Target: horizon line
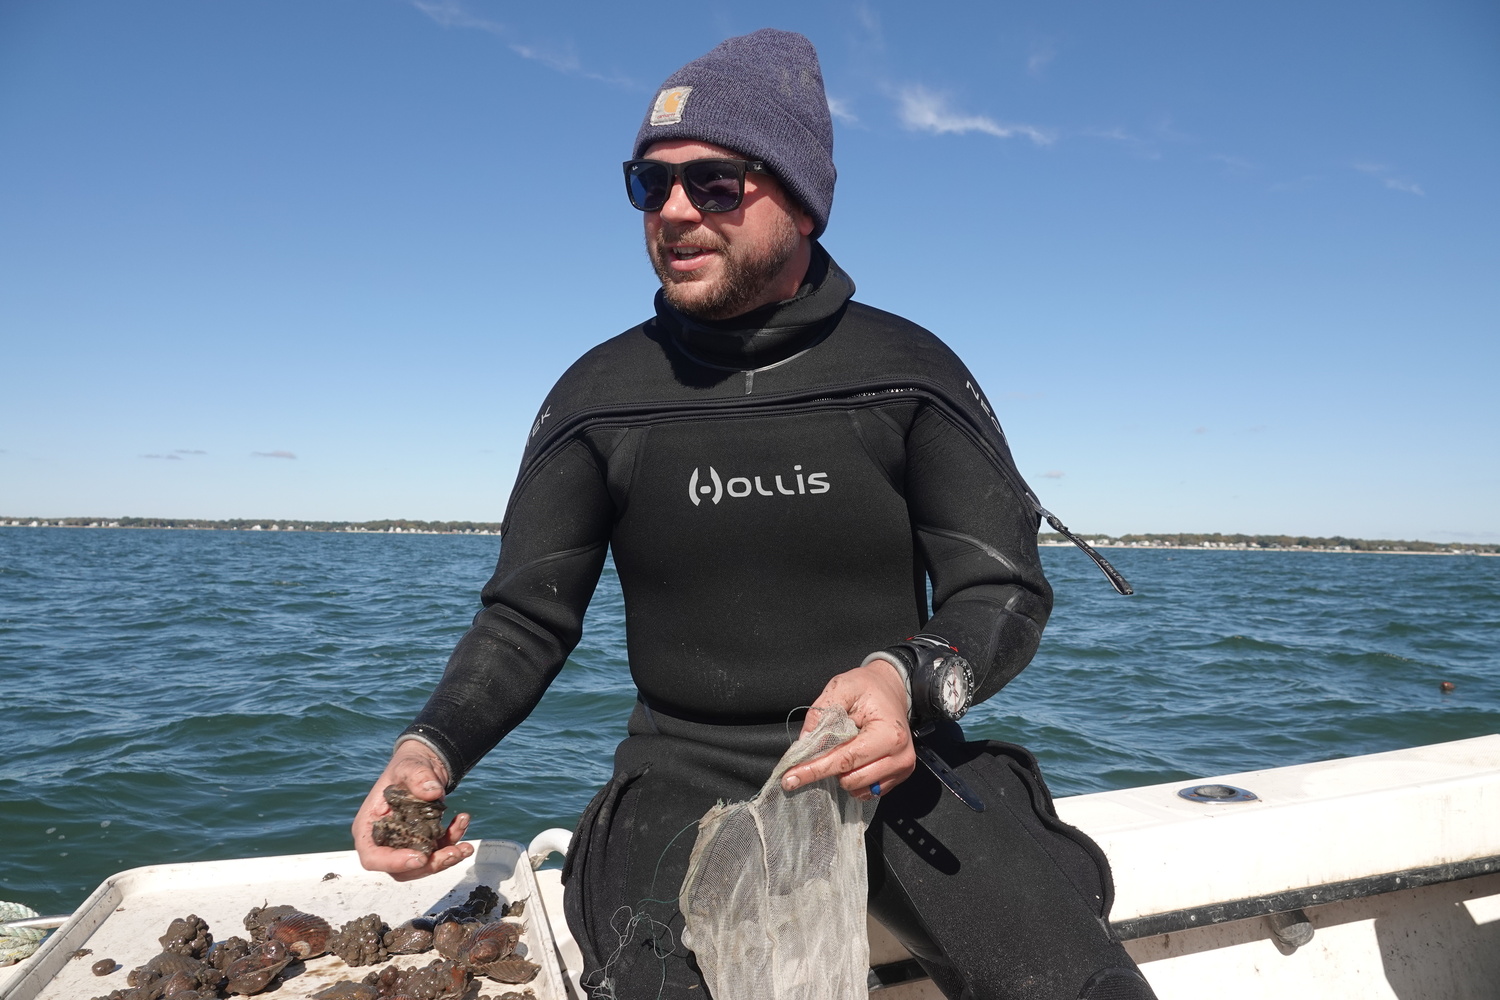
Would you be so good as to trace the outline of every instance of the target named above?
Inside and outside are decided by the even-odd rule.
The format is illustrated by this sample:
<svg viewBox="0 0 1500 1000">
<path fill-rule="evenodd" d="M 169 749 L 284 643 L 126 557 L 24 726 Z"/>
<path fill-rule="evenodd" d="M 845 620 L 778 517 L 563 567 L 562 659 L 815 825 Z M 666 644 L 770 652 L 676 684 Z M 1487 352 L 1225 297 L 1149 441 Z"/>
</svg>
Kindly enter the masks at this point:
<svg viewBox="0 0 1500 1000">
<path fill-rule="evenodd" d="M 114 528 L 119 529 L 304 531 L 364 533 L 500 534 L 503 522 L 462 519 L 431 520 L 410 518 L 382 518 L 359 521 L 332 519 L 278 518 L 42 517 L 22 517 L 0 514 L 0 527 Z M 1370 539 L 1339 535 L 1314 535 L 1283 532 L 1180 532 L 1078 533 L 1091 544 L 1122 547 L 1285 549 L 1346 549 L 1350 551 L 1414 551 L 1412 545 L 1447 551 L 1458 549 L 1500 551 L 1500 542 L 1460 541 L 1439 542 L 1420 539 Z M 1051 531 L 1037 534 L 1041 545 L 1056 541 L 1068 543 L 1063 535 Z"/>
</svg>

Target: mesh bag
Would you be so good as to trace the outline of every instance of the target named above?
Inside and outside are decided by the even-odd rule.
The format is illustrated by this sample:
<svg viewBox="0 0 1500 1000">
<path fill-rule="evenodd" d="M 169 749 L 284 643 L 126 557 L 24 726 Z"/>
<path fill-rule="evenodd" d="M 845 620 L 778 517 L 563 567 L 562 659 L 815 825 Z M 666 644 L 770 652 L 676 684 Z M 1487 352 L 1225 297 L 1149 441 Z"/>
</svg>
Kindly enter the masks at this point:
<svg viewBox="0 0 1500 1000">
<path fill-rule="evenodd" d="M 867 870 L 863 834 L 876 803 L 863 804 L 841 789 L 835 776 L 786 793 L 779 784 L 785 770 L 820 756 L 857 735 L 858 728 L 841 709 L 827 709 L 813 732 L 791 745 L 753 801 L 717 805 L 702 817 L 678 903 L 685 918 L 684 944 L 694 951 L 714 1000 L 866 1000 L 869 952 L 866 925 Z"/>
</svg>

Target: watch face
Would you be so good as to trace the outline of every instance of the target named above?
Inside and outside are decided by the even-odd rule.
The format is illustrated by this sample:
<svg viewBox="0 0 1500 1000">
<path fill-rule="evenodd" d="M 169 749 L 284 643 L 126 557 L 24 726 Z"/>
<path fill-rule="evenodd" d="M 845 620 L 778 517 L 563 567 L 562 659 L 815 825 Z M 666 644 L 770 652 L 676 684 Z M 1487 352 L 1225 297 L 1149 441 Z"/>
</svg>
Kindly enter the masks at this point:
<svg viewBox="0 0 1500 1000">
<path fill-rule="evenodd" d="M 946 657 L 936 665 L 938 673 L 938 698 L 945 714 L 951 719 L 956 719 L 963 715 L 968 708 L 971 696 L 969 676 L 964 663 L 956 657 Z"/>
</svg>

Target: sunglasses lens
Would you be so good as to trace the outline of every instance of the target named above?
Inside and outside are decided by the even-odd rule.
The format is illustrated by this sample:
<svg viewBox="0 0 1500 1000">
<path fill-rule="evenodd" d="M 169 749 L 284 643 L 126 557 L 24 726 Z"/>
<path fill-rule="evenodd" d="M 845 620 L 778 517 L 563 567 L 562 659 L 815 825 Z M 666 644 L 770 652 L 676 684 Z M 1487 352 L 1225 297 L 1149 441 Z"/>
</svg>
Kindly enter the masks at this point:
<svg viewBox="0 0 1500 1000">
<path fill-rule="evenodd" d="M 672 181 L 671 171 L 665 164 L 638 161 L 630 164 L 627 174 L 627 184 L 630 200 L 637 209 L 644 211 L 659 211 L 668 198 Z"/>
<path fill-rule="evenodd" d="M 627 161 L 625 174 L 629 199 L 637 209 L 648 212 L 660 211 L 670 197 L 674 178 L 680 175 L 687 198 L 699 210 L 709 212 L 729 212 L 740 206 L 743 195 L 743 171 L 738 161 L 706 159 L 676 165 L 647 160 Z"/>
<path fill-rule="evenodd" d="M 703 160 L 686 164 L 682 172 L 685 189 L 692 203 L 701 210 L 712 212 L 730 212 L 739 205 L 743 193 L 742 176 L 735 164 L 725 161 Z"/>
</svg>

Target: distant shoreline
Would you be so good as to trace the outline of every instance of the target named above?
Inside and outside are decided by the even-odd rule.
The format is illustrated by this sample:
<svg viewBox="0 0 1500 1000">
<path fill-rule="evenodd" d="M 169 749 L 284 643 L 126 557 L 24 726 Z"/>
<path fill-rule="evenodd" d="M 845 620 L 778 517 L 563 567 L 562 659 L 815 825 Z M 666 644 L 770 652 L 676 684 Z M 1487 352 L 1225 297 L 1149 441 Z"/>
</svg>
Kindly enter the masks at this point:
<svg viewBox="0 0 1500 1000">
<path fill-rule="evenodd" d="M 1436 545 L 1431 549 L 1324 547 L 1298 547 L 1231 545 L 1218 546 L 1208 545 L 1135 545 L 1120 542 L 1098 543 L 1090 541 L 1090 545 L 1097 549 L 1125 549 L 1199 552 L 1210 551 L 1297 552 L 1335 554 L 1378 554 L 1424 556 L 1461 556 L 1466 555 L 1495 557 L 1500 555 L 1494 546 L 1481 545 L 1450 548 Z M 1065 540 L 1059 541 L 1043 540 L 1038 543 L 1041 548 L 1073 548 L 1073 543 Z"/>
<path fill-rule="evenodd" d="M 1179 533 L 1175 534 L 1138 534 L 1083 536 L 1095 548 L 1158 549 L 1201 551 L 1254 551 L 1444 555 L 1500 555 L 1500 543 L 1440 543 L 1415 540 L 1363 539 L 1340 536 L 1330 537 L 1205 533 Z M 1073 544 L 1061 534 L 1048 532 L 1039 535 L 1039 545 L 1046 547 L 1066 546 Z"/>
<path fill-rule="evenodd" d="M 449 534 L 500 535 L 500 523 L 459 521 L 432 522 L 402 519 L 359 522 L 335 521 L 306 521 L 295 519 L 233 519 L 227 520 L 148 518 L 123 517 L 119 518 L 18 518 L 0 515 L 0 527 L 53 527 L 95 529 L 126 529 L 285 532 L 317 532 L 391 534 Z"/>
<path fill-rule="evenodd" d="M 1339 552 L 1432 555 L 1500 555 L 1500 543 L 1441 543 L 1412 540 L 1369 540 L 1338 536 L 1328 537 L 1207 533 L 1082 535 L 1094 548 L 1214 551 Z M 55 527 L 93 529 L 206 530 L 268 532 L 322 532 L 376 534 L 454 534 L 499 536 L 501 524 L 492 522 L 391 519 L 360 522 L 287 519 L 247 519 L 101 518 L 79 517 L 57 518 L 0 516 L 0 528 Z M 1066 547 L 1073 544 L 1058 533 L 1040 533 L 1038 543 L 1041 547 Z"/>
</svg>

